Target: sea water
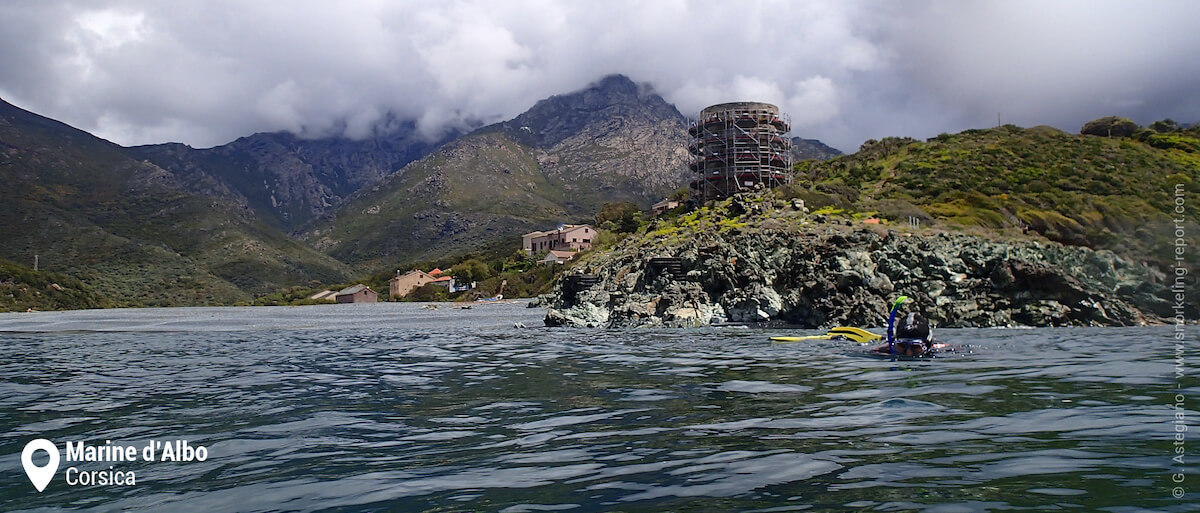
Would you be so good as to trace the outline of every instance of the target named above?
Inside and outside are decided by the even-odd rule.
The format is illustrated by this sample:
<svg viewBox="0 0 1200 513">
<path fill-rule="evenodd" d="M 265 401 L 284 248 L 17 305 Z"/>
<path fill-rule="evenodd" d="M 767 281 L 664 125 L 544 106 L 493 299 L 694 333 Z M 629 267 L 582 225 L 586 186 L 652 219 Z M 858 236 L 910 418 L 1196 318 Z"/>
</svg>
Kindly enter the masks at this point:
<svg viewBox="0 0 1200 513">
<path fill-rule="evenodd" d="M 244 308 L 184 308 L 0 314 L 0 511 L 572 511 L 1200 511 L 1200 385 L 1191 367 L 1200 363 L 1193 345 L 1183 346 L 1183 375 L 1177 376 L 1174 328 L 940 329 L 936 334 L 959 351 L 930 361 L 898 361 L 869 357 L 853 342 L 824 341 L 772 344 L 769 336 L 818 332 L 735 328 L 632 330 L 541 328 L 542 311 L 519 304 L 480 304 L 468 309 L 446 303 Z M 22 469 L 22 448 L 38 437 L 53 441 L 65 457 L 45 490 L 38 493 Z M 134 461 L 67 461 L 67 443 L 137 451 Z M 136 474 L 134 484 L 80 484 L 78 475 Z M 162 460 L 162 443 L 179 449 L 175 459 Z M 1194 345 L 1198 332 L 1189 326 L 1185 337 Z M 157 443 L 153 459 L 140 457 Z"/>
</svg>

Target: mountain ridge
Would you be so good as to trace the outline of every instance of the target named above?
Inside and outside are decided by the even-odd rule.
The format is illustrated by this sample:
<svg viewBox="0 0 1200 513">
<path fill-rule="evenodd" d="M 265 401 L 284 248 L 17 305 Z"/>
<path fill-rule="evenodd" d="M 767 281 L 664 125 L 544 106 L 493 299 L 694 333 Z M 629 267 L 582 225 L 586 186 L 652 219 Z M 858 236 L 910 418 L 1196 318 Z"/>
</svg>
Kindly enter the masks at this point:
<svg viewBox="0 0 1200 513">
<path fill-rule="evenodd" d="M 791 137 L 792 144 L 791 153 L 793 162 L 798 162 L 802 160 L 828 160 L 845 154 L 842 151 L 827 145 L 816 139 L 807 139 L 799 137 Z"/>
<path fill-rule="evenodd" d="M 258 132 L 212 148 L 196 149 L 179 142 L 125 147 L 5 103 L 0 122 L 0 173 L 11 183 L 0 216 L 14 221 L 0 229 L 7 246 L 0 256 L 21 263 L 40 253 L 44 269 L 82 279 L 87 292 L 115 306 L 230 304 L 297 284 L 341 282 L 354 274 L 411 262 L 484 251 L 511 252 L 518 234 L 565 222 L 588 222 L 604 202 L 631 201 L 645 208 L 688 182 L 686 119 L 649 86 L 612 74 L 580 90 L 543 99 L 518 116 L 462 134 L 453 131 L 437 142 L 421 139 L 411 122 L 396 120 L 366 139 L 308 139 L 286 132 Z M 341 219 L 352 229 L 340 234 L 334 221 Z"/>
<path fill-rule="evenodd" d="M 132 158 L 149 161 L 180 176 L 185 186 L 194 192 L 219 196 L 238 203 L 256 212 L 266 221 L 289 232 L 339 204 L 348 196 L 360 189 L 371 185 L 457 136 L 454 131 L 437 141 L 423 139 L 413 121 L 395 121 L 391 130 L 358 140 L 341 137 L 306 139 L 288 132 L 262 132 L 239 138 L 227 144 L 205 149 L 196 149 L 177 143 L 140 146 L 123 149 Z"/>
<path fill-rule="evenodd" d="M 645 207 L 687 183 L 686 118 L 651 89 L 622 76 L 609 76 L 575 92 L 546 99 L 513 119 L 484 127 L 463 136 L 350 199 L 343 207 L 315 221 L 304 230 L 304 240 L 346 261 L 372 266 L 429 258 L 411 234 L 423 233 L 422 244 L 470 252 L 471 239 L 483 243 L 512 240 L 523 232 L 563 222 L 588 221 L 606 201 L 632 201 Z"/>
<path fill-rule="evenodd" d="M 313 279 L 342 280 L 348 272 L 344 265 L 280 235 L 234 204 L 186 191 L 173 174 L 152 164 L 126 157 L 121 147 L 77 129 L 0 101 L 0 178 L 6 185 L 0 192 L 0 240 L 0 258 L 27 263 L 39 254 L 43 270 L 64 273 L 87 282 L 92 289 L 122 306 L 181 304 L 226 304 L 249 299 L 254 294 Z"/>
</svg>

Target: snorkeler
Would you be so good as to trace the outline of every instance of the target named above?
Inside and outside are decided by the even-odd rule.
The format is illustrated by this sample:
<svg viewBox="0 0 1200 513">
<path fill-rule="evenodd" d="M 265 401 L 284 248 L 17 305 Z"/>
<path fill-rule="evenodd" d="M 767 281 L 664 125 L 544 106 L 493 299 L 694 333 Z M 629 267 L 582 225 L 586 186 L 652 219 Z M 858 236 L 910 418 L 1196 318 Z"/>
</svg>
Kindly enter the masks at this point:
<svg viewBox="0 0 1200 513">
<path fill-rule="evenodd" d="M 888 346 L 884 346 L 879 349 L 905 356 L 923 356 L 932 353 L 934 343 L 928 321 L 920 313 L 910 312 L 903 319 L 896 328 Z"/>
<path fill-rule="evenodd" d="M 850 327 L 833 327 L 826 334 L 797 336 L 774 336 L 769 338 L 775 342 L 795 342 L 809 340 L 848 340 L 862 344 L 867 344 L 883 339 L 888 343 L 868 351 L 869 354 L 878 355 L 916 357 L 929 357 L 956 349 L 944 343 L 934 341 L 929 322 L 923 315 L 915 311 L 900 315 L 898 324 L 899 306 L 909 298 L 901 295 L 892 303 L 887 324 L 886 337 L 860 328 Z"/>
<path fill-rule="evenodd" d="M 900 305 L 908 297 L 902 296 L 893 303 L 889 317 L 887 329 L 887 344 L 876 348 L 875 352 L 906 356 L 927 356 L 933 353 L 934 345 L 931 328 L 927 319 L 918 312 L 910 312 L 903 316 L 899 325 L 896 324 L 897 313 Z"/>
</svg>

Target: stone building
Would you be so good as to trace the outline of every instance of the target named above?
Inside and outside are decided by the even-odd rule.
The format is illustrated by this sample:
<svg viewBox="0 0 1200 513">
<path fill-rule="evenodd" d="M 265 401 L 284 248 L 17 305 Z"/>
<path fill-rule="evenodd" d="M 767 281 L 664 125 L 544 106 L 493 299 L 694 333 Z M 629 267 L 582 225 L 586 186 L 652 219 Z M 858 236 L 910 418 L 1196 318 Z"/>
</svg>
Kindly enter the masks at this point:
<svg viewBox="0 0 1200 513">
<path fill-rule="evenodd" d="M 420 270 L 414 270 L 404 274 L 397 271 L 397 276 L 393 278 L 389 281 L 389 298 L 394 299 L 402 297 L 408 294 L 413 290 L 436 280 L 436 276 Z M 440 270 L 434 270 L 439 272 L 440 275 Z"/>
<path fill-rule="evenodd" d="M 368 286 L 362 284 L 358 284 L 339 291 L 336 296 L 336 303 L 373 303 L 378 302 L 378 294 Z"/>
<path fill-rule="evenodd" d="M 528 255 L 539 254 L 545 251 L 555 250 L 564 251 L 579 251 L 591 248 L 596 233 L 595 229 L 585 224 L 580 225 L 562 225 L 556 230 L 544 232 L 533 232 L 523 235 L 523 248 Z"/>
</svg>

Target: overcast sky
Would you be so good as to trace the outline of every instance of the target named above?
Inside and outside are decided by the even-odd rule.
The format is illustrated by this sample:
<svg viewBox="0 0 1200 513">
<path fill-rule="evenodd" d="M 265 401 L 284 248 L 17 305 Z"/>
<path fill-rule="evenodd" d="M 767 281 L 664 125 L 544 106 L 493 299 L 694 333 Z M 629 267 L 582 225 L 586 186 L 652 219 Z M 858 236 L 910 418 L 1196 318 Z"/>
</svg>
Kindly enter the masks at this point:
<svg viewBox="0 0 1200 513">
<path fill-rule="evenodd" d="M 0 0 L 0 98 L 125 145 L 176 141 L 207 148 L 259 131 L 287 130 L 314 136 L 338 133 L 361 138 L 388 112 L 420 120 L 421 129 L 433 134 L 448 125 L 499 121 L 519 114 L 541 98 L 578 89 L 603 76 L 618 72 L 650 85 L 688 116 L 709 104 L 747 99 L 777 103 L 793 118 L 793 135 L 821 140 L 848 152 L 867 139 L 899 134 L 921 138 L 1004 122 L 1027 126 L 1046 124 L 1074 132 L 1087 120 L 1115 113 L 1144 124 L 1167 116 L 1186 123 L 1200 120 L 1200 1 L 1109 2 L 811 1 L 531 1 L 119 0 Z"/>
</svg>

